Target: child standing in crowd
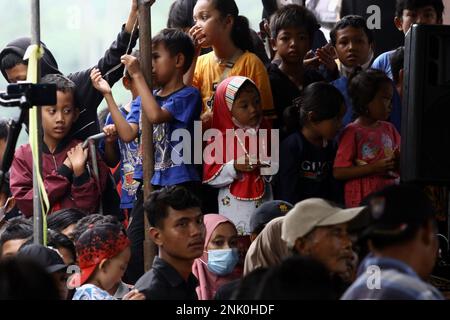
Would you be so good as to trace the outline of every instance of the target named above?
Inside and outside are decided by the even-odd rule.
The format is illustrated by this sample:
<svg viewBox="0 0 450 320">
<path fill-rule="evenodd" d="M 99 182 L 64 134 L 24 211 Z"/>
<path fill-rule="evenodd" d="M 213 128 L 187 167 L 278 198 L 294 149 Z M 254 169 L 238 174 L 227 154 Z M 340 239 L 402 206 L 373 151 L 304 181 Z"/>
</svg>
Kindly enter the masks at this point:
<svg viewBox="0 0 450 320">
<path fill-rule="evenodd" d="M 276 199 L 283 200 L 294 204 L 302 200 L 313 197 L 318 197 L 342 203 L 341 193 L 332 174 L 333 162 L 336 154 L 337 146 L 333 140 L 342 127 L 342 120 L 346 109 L 342 95 L 333 85 L 323 82 L 316 82 L 305 88 L 300 104 L 300 119 L 301 129 L 287 137 L 281 144 L 280 155 L 280 168 L 275 183 L 275 188 Z"/>
<path fill-rule="evenodd" d="M 277 55 L 280 60 L 272 62 L 267 67 L 274 99 L 274 104 L 277 115 L 277 119 L 274 123 L 273 127 L 282 129 L 283 133 L 291 129 L 289 125 L 285 128 L 286 122 L 292 121 L 292 119 L 284 119 L 283 114 L 286 109 L 293 105 L 293 101 L 301 95 L 301 91 L 310 83 L 323 80 L 322 76 L 312 69 L 305 69 L 302 63 L 306 54 L 311 48 L 312 41 L 315 31 L 318 30 L 318 23 L 312 12 L 304 7 L 297 5 L 287 5 L 275 12 L 271 19 L 270 27 L 272 40 L 272 46 Z"/>
<path fill-rule="evenodd" d="M 351 15 L 344 17 L 338 21 L 330 33 L 331 42 L 335 49 L 340 63 L 341 77 L 331 83 L 341 92 L 344 97 L 347 110 L 342 122 L 344 126 L 353 121 L 353 116 L 354 110 L 348 92 L 348 84 L 350 76 L 358 69 L 366 70 L 369 67 L 373 59 L 373 49 L 374 43 L 372 31 L 367 26 L 366 20 L 360 16 Z"/>
<path fill-rule="evenodd" d="M 125 120 L 131 111 L 131 105 L 137 101 L 138 93 L 135 84 L 127 69 L 125 74 L 122 80 L 123 87 L 130 92 L 132 96 L 132 100 L 123 106 L 117 109 L 112 105 L 108 104 L 109 113 L 106 118 L 105 125 L 103 131 L 107 136 L 105 140 L 105 162 L 116 164 L 119 160 L 118 158 L 117 143 L 119 148 L 120 156 L 121 188 L 121 200 L 120 207 L 127 218 L 132 209 L 139 182 L 134 179 L 135 168 L 138 162 L 138 137 L 131 141 L 127 142 L 117 136 L 117 131 L 113 115 L 117 119 L 118 115 L 117 111 L 119 111 Z M 134 51 L 132 55 L 139 59 L 139 51 Z"/>
<path fill-rule="evenodd" d="M 224 216 L 217 214 L 207 214 L 203 217 L 206 230 L 205 243 L 203 256 L 195 260 L 193 266 L 193 274 L 199 279 L 199 285 L 196 290 L 199 300 L 212 300 L 214 297 L 218 288 L 223 285 L 239 278 L 241 275 L 235 268 L 239 260 L 239 254 L 237 246 L 237 232 L 236 228 L 232 222 Z"/>
<path fill-rule="evenodd" d="M 72 126 L 78 118 L 79 110 L 74 101 L 75 84 L 67 78 L 58 74 L 44 76 L 40 83 L 55 84 L 57 89 L 57 105 L 42 107 L 43 146 L 42 163 L 42 176 L 50 204 L 50 213 L 65 208 L 77 208 L 88 214 L 96 211 L 101 200 L 100 196 L 105 187 L 108 174 L 108 169 L 98 154 L 97 158 L 100 182 L 90 175 L 91 170 L 88 169 L 88 150 L 82 148 L 81 141 L 73 139 L 70 134 Z M 11 168 L 10 183 L 11 191 L 15 198 L 19 209 L 27 218 L 33 214 L 33 161 L 30 143 L 20 147 L 16 152 Z"/>
<path fill-rule="evenodd" d="M 391 111 L 391 103 L 393 92 L 393 86 L 391 81 L 384 72 L 372 69 L 357 74 L 350 82 L 349 92 L 353 102 L 354 110 L 359 117 L 344 129 L 340 140 L 333 171 L 335 178 L 346 181 L 345 186 L 345 203 L 347 207 L 356 207 L 368 195 L 379 190 L 388 185 L 395 184 L 399 180 L 398 166 L 400 147 L 400 136 L 394 126 L 386 121 Z"/>
<path fill-rule="evenodd" d="M 137 137 L 139 129 L 141 106 L 148 121 L 154 125 L 153 132 L 154 154 L 155 164 L 153 177 L 151 183 L 157 187 L 194 183 L 200 180 L 193 163 L 183 163 L 183 152 L 177 150 L 177 144 L 181 141 L 171 141 L 172 133 L 178 129 L 187 129 L 193 138 L 194 121 L 199 118 L 199 114 L 201 110 L 199 91 L 192 87 L 185 86 L 183 82 L 183 76 L 190 66 L 194 53 L 194 47 L 190 37 L 179 30 L 171 29 L 164 29 L 152 39 L 153 53 L 153 64 L 154 80 L 158 88 L 152 95 L 146 83 L 137 58 L 130 55 L 123 56 L 122 61 L 126 66 L 136 90 L 138 96 L 133 105 L 130 113 L 126 119 L 121 114 L 111 94 L 111 89 L 106 81 L 101 76 L 98 70 L 93 70 L 91 77 L 95 87 L 104 94 L 118 133 L 120 138 L 126 142 L 131 141 Z M 178 159 L 174 159 L 173 154 L 176 154 Z"/>
<path fill-rule="evenodd" d="M 120 225 L 106 223 L 88 227 L 88 228 L 79 238 L 76 243 L 76 247 L 79 264 L 81 271 L 81 277 L 78 279 L 75 276 L 71 279 L 71 285 L 76 286 L 78 280 L 80 285 L 76 290 L 73 300 L 115 300 L 107 291 L 109 290 L 120 281 L 126 269 L 130 256 L 129 241 Z M 125 300 L 141 300 L 145 297 L 134 289 L 122 298 Z"/>
<path fill-rule="evenodd" d="M 265 67 L 259 58 L 253 53 L 253 49 L 248 20 L 244 17 L 239 15 L 239 10 L 234 0 L 225 1 L 217 0 L 199 0 L 194 8 L 194 16 L 195 26 L 190 30 L 197 47 L 196 56 L 189 72 L 186 76 L 186 83 L 191 83 L 200 90 L 203 102 L 203 111 L 202 120 L 206 126 L 210 125 L 212 117 L 214 95 L 218 84 L 230 76 L 244 76 L 249 78 L 255 83 L 261 94 L 261 104 L 265 116 L 273 118 L 275 115 L 269 79 Z M 201 47 L 212 47 L 213 51 L 207 54 L 198 57 Z"/>
<path fill-rule="evenodd" d="M 219 213 L 230 219 L 236 226 L 240 234 L 250 234 L 249 220 L 254 210 L 262 203 L 272 199 L 272 191 L 269 183 L 261 173 L 261 168 L 264 164 L 255 152 L 258 146 L 267 150 L 259 150 L 259 154 L 266 153 L 269 145 L 268 141 L 259 141 L 260 130 L 264 128 L 267 133 L 266 138 L 270 137 L 270 132 L 267 132 L 268 126 L 262 115 L 260 95 L 257 86 L 248 78 L 235 76 L 228 78 L 218 86 L 214 104 L 214 111 L 212 123 L 212 128 L 219 130 L 221 134 L 218 138 L 222 140 L 211 139 L 207 148 L 218 144 L 223 150 L 212 150 L 211 155 L 205 151 L 205 159 L 203 181 L 216 188 L 220 188 L 218 197 Z M 231 130 L 231 138 L 226 138 Z M 229 139 L 234 143 L 227 143 Z M 246 134 L 250 139 L 245 139 Z M 244 135 L 239 134 L 240 130 Z"/>
</svg>

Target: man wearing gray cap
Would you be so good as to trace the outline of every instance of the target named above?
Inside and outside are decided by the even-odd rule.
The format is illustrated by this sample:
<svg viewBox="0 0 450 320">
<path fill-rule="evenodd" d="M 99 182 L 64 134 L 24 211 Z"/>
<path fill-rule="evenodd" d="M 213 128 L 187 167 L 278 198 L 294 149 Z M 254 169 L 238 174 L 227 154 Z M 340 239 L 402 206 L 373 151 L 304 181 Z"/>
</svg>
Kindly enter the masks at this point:
<svg viewBox="0 0 450 320">
<path fill-rule="evenodd" d="M 338 275 L 345 283 L 352 282 L 357 260 L 355 252 L 352 249 L 352 243 L 347 230 L 348 222 L 355 218 L 365 207 L 359 207 L 347 209 L 342 209 L 333 205 L 329 202 L 323 199 L 315 198 L 310 198 L 296 204 L 294 208 L 288 212 L 284 219 L 282 226 L 282 239 L 287 243 L 288 247 L 296 253 L 304 256 L 308 256 L 319 261 L 325 265 L 333 276 Z"/>
</svg>

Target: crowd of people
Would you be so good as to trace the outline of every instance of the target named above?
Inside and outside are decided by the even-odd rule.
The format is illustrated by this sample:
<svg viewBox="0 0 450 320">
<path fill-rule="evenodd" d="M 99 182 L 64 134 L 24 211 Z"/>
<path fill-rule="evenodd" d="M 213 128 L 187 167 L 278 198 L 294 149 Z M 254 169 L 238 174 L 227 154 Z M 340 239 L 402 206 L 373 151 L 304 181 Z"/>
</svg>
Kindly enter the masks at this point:
<svg viewBox="0 0 450 320">
<path fill-rule="evenodd" d="M 330 43 L 326 41 L 314 12 L 301 1 L 263 1 L 268 22 L 262 26 L 268 38 L 250 29 L 248 19 L 241 15 L 234 0 L 176 0 L 172 4 L 166 27 L 151 38 L 153 90 L 148 87 L 140 62 L 139 50 L 126 54 L 136 43 L 137 0 L 132 0 L 129 17 L 116 39 L 95 66 L 66 76 L 60 72 L 55 58 L 46 46 L 41 62 L 42 83 L 56 85 L 57 105 L 42 106 L 43 149 L 42 154 L 42 179 L 49 202 L 45 245 L 33 243 L 33 161 L 30 143 L 19 147 L 0 191 L 0 299 L 26 299 L 38 296 L 50 299 L 97 300 L 146 300 L 375 299 L 444 299 L 444 294 L 430 283 L 436 260 L 449 253 L 439 249 L 435 202 L 423 186 L 407 185 L 400 182 L 401 111 L 404 49 L 400 47 L 376 57 L 374 35 L 362 16 L 348 14 L 335 23 L 330 33 Z M 394 24 L 405 35 L 413 24 L 443 24 L 443 0 L 397 0 Z M 28 62 L 23 56 L 31 40 L 22 37 L 9 43 L 0 53 L 0 70 L 9 83 L 26 80 Z M 146 121 L 153 127 L 152 180 L 144 181 L 142 123 Z M 150 271 L 144 270 L 145 234 L 158 248 Z M 120 106 L 110 90 L 119 80 L 130 93 L 130 101 Z M 82 142 L 100 131 L 106 134 L 93 155 Z M 8 134 L 8 122 L 0 122 L 0 155 L 2 159 Z M 97 109 L 104 98 L 108 111 L 100 118 Z M 145 199 L 144 188 L 149 183 L 153 192 Z"/>
</svg>

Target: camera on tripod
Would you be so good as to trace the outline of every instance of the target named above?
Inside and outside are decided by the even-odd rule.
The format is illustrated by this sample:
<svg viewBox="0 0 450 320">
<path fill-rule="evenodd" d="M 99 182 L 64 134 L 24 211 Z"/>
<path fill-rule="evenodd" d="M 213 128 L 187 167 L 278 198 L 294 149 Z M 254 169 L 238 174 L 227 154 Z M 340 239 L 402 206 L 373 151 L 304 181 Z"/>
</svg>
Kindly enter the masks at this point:
<svg viewBox="0 0 450 320">
<path fill-rule="evenodd" d="M 56 84 L 43 84 L 21 83 L 15 84 L 8 84 L 6 93 L 0 91 L 0 105 L 5 106 L 15 107 L 19 106 L 25 108 L 30 108 L 33 106 L 56 105 Z"/>
</svg>

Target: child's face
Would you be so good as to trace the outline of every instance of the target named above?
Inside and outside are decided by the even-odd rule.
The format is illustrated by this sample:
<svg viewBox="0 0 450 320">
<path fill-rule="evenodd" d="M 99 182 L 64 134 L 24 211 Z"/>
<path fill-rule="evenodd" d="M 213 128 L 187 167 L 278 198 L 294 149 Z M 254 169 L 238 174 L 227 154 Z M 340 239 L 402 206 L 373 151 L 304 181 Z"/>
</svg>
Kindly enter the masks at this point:
<svg viewBox="0 0 450 320">
<path fill-rule="evenodd" d="M 232 25 L 232 21 L 227 21 L 227 19 L 222 19 L 220 12 L 214 7 L 211 1 L 205 0 L 199 0 L 196 4 L 193 11 L 193 17 L 195 22 L 195 26 L 201 29 L 204 35 L 205 35 L 205 39 L 201 46 L 205 48 L 213 46 L 216 42 L 222 41 L 223 35 L 224 37 L 224 32 L 231 32 Z"/>
<path fill-rule="evenodd" d="M 167 216 L 163 221 L 163 226 L 160 228 L 151 228 L 150 233 L 155 242 L 161 249 L 162 256 L 168 256 L 172 259 L 181 260 L 193 260 L 203 255 L 205 236 L 205 226 L 203 220 L 203 215 L 200 210 L 200 208 L 193 208 L 182 210 L 176 210 L 170 207 L 169 206 Z"/>
<path fill-rule="evenodd" d="M 347 27 L 336 31 L 336 46 L 335 46 L 338 58 L 345 66 L 350 68 L 360 66 L 368 62 L 370 54 L 371 47 L 367 36 L 363 29 L 351 27 Z"/>
<path fill-rule="evenodd" d="M 112 258 L 107 260 L 104 266 L 101 270 L 100 276 L 101 276 L 100 282 L 102 285 L 104 290 L 108 291 L 112 289 L 116 285 L 120 282 L 126 270 L 129 261 L 131 256 L 131 252 L 129 247 L 128 247 Z"/>
<path fill-rule="evenodd" d="M 427 6 L 423 7 L 413 10 L 405 9 L 401 18 L 396 17 L 394 21 L 396 26 L 398 30 L 406 34 L 410 28 L 414 24 L 440 24 L 443 22 L 439 20 L 436 11 L 432 5 Z"/>
<path fill-rule="evenodd" d="M 68 134 L 73 124 L 76 120 L 78 116 L 78 110 L 74 106 L 74 100 L 73 93 L 67 92 L 57 91 L 57 104 L 53 106 L 44 106 L 42 109 L 42 124 L 45 138 L 47 142 L 59 142 Z"/>
<path fill-rule="evenodd" d="M 153 46 L 152 53 L 153 58 L 152 61 L 152 67 L 153 79 L 158 86 L 163 86 L 172 80 L 177 70 L 176 66 L 177 64 L 177 56 L 172 56 L 170 52 L 166 48 L 166 46 L 162 43 L 158 43 Z"/>
<path fill-rule="evenodd" d="M 340 108 L 339 114 L 335 117 L 330 119 L 324 120 L 311 124 L 314 129 L 323 139 L 330 140 L 334 139 L 337 134 L 342 127 L 342 120 L 346 111 L 346 107 L 343 103 Z"/>
<path fill-rule="evenodd" d="M 369 118 L 376 120 L 381 120 L 385 121 L 389 118 L 392 108 L 392 104 L 393 88 L 392 84 L 386 82 L 381 85 L 374 99 L 370 102 L 368 106 Z"/>
<path fill-rule="evenodd" d="M 255 127 L 259 125 L 261 121 L 262 116 L 261 99 L 259 93 L 256 88 L 252 85 L 248 85 L 239 90 L 238 96 L 233 103 L 231 111 L 232 117 L 238 121 L 241 125 L 249 127 Z"/>
<path fill-rule="evenodd" d="M 275 40 L 273 40 L 273 48 L 278 54 L 282 58 L 283 62 L 288 63 L 297 64 L 302 62 L 306 54 L 311 48 L 311 44 L 309 35 L 304 28 L 298 28 L 292 27 L 290 28 L 282 29 L 279 31 Z"/>
</svg>

